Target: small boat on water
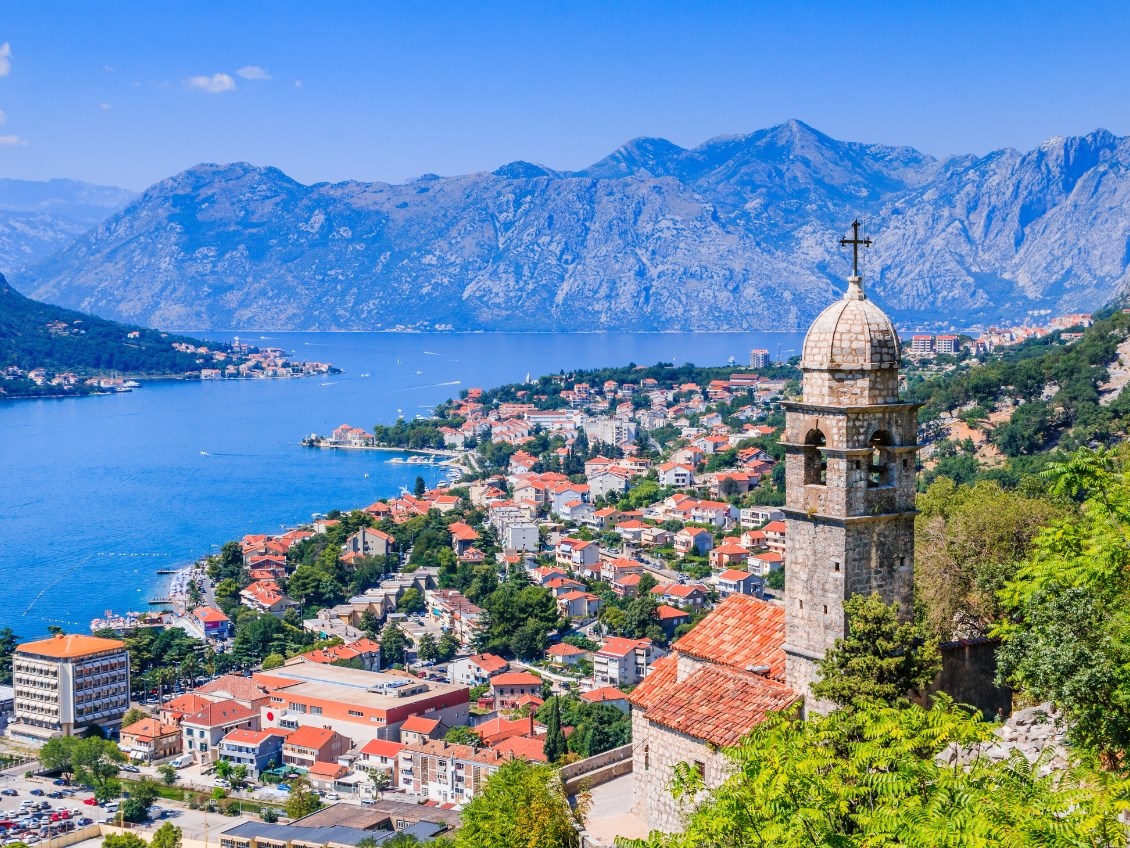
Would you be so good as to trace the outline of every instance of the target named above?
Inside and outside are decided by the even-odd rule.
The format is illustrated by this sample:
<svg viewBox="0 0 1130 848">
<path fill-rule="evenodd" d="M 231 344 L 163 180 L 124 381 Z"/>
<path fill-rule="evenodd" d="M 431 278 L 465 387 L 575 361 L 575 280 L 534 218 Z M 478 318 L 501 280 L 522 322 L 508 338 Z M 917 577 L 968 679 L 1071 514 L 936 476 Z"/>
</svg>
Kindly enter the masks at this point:
<svg viewBox="0 0 1130 848">
<path fill-rule="evenodd" d="M 159 575 L 174 575 L 179 573 L 179 569 L 158 569 L 156 573 Z"/>
</svg>

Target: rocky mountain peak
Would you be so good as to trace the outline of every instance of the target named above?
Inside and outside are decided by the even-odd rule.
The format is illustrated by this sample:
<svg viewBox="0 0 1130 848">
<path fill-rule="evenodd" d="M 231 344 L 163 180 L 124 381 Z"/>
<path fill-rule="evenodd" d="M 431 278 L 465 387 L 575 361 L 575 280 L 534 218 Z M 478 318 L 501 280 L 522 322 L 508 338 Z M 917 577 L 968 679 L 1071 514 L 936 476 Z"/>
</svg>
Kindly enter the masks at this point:
<svg viewBox="0 0 1130 848">
<path fill-rule="evenodd" d="M 957 326 L 1021 319 L 1034 308 L 1066 312 L 1095 309 L 1130 283 L 1130 218 L 1130 151 L 1126 140 L 1101 130 L 1076 138 L 1054 139 L 1027 153 L 1007 150 L 940 161 L 909 147 L 837 140 L 796 119 L 749 134 L 715 137 L 689 150 L 662 138 L 636 138 L 586 169 L 569 173 L 518 160 L 487 173 L 442 178 L 431 173 L 401 185 L 353 182 L 305 186 L 278 170 L 244 163 L 199 165 L 151 187 L 138 201 L 52 257 L 17 276 L 16 285 L 35 296 L 111 317 L 157 325 L 218 328 L 335 329 L 424 328 L 566 330 L 621 329 L 802 329 L 842 288 L 845 260 L 836 238 L 858 216 L 877 243 L 867 256 L 870 295 L 902 325 Z"/>
</svg>

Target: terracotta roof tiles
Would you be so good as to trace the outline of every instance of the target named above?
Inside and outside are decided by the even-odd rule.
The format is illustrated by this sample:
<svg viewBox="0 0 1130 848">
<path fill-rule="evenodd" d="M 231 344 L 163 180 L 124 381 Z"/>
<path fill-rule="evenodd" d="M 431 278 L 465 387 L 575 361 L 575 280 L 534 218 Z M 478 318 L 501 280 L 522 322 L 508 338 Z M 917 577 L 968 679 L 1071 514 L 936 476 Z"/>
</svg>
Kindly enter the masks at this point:
<svg viewBox="0 0 1130 848">
<path fill-rule="evenodd" d="M 783 648 L 785 637 L 785 617 L 784 608 L 750 596 L 732 595 L 721 603 L 673 646 L 676 651 L 714 663 L 743 671 L 759 666 L 769 666 L 768 676 L 777 680 L 784 680 L 785 656 Z"/>
<path fill-rule="evenodd" d="M 664 687 L 661 698 L 656 698 L 647 709 L 647 720 L 722 747 L 735 745 L 771 712 L 785 709 L 797 701 L 797 694 L 786 685 L 752 674 L 740 672 L 719 666 L 708 665 L 699 669 L 683 680 Z"/>
</svg>

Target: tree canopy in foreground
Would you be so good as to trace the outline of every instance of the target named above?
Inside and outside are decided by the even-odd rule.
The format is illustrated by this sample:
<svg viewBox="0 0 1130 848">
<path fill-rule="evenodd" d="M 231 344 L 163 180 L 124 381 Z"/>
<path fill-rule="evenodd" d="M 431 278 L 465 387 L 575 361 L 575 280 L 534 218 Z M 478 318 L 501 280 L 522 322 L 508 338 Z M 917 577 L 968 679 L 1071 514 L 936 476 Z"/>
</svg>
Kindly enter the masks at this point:
<svg viewBox="0 0 1130 848">
<path fill-rule="evenodd" d="M 1114 774 L 1080 769 L 1042 777 L 1040 763 L 1030 763 L 1018 754 L 1003 763 L 979 757 L 967 765 L 952 765 L 940 754 L 952 744 L 964 746 L 988 739 L 993 727 L 942 697 L 929 709 L 871 704 L 802 720 L 780 714 L 771 717 L 728 753 L 735 771 L 724 785 L 705 794 L 697 771 L 690 767 L 677 769 L 672 792 L 688 805 L 687 831 L 672 835 L 654 833 L 645 840 L 618 840 L 618 848 L 748 848 L 755 845 L 776 848 L 986 848 L 990 846 L 1125 848 L 1130 831 L 1120 818 L 1130 807 L 1130 784 Z"/>
</svg>

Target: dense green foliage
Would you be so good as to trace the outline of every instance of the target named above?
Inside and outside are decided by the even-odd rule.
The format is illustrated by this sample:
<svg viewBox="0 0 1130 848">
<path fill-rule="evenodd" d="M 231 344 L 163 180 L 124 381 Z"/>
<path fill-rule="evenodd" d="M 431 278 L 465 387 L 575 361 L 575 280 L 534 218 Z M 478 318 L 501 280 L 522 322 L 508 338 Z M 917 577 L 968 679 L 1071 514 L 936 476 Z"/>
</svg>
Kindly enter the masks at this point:
<svg viewBox="0 0 1130 848">
<path fill-rule="evenodd" d="M 897 605 L 886 605 L 876 594 L 868 596 L 854 595 L 845 602 L 844 609 L 848 624 L 847 637 L 837 640 L 820 663 L 821 679 L 813 687 L 814 696 L 842 705 L 856 705 L 866 702 L 896 705 L 906 702 L 908 694 L 923 690 L 941 668 L 938 640 L 925 637 L 923 627 L 913 622 L 900 621 Z"/>
<path fill-rule="evenodd" d="M 578 848 L 580 842 L 577 830 L 588 804 L 583 797 L 571 808 L 553 768 L 516 759 L 507 762 L 489 778 L 483 791 L 469 801 L 462 812 L 462 826 L 455 838 L 455 848 Z"/>
<path fill-rule="evenodd" d="M 563 728 L 571 725 L 574 729 L 567 742 L 568 751 L 583 758 L 595 755 L 629 743 L 631 739 L 631 723 L 629 715 L 607 704 L 593 704 L 574 695 L 557 696 L 544 704 L 538 710 L 537 719 L 548 726 L 555 701 L 559 716 L 559 723 Z"/>
<path fill-rule="evenodd" d="M 1016 565 L 1028 555 L 1035 534 L 1069 510 L 1069 505 L 1052 501 L 1035 489 L 1008 491 L 992 480 L 961 486 L 942 476 L 916 499 L 919 512 L 915 522 L 915 586 L 919 612 L 928 631 L 943 641 L 985 636 L 1002 615 L 998 592 L 1015 575 Z"/>
<path fill-rule="evenodd" d="M 965 745 L 990 738 L 991 727 L 941 697 L 929 711 L 916 706 L 900 708 L 875 704 L 802 720 L 776 714 L 755 729 L 741 745 L 727 752 L 734 771 L 721 787 L 700 797 L 702 782 L 697 770 L 685 764 L 677 770 L 674 791 L 691 809 L 685 834 L 653 834 L 646 840 L 618 840 L 621 848 L 745 848 L 869 848 L 879 846 L 914 848 L 1011 846 L 1037 848 L 1122 847 L 1130 834 L 1120 817 L 1126 806 L 1127 784 L 1111 775 L 1078 770 L 1045 776 L 1039 763 L 1030 763 L 1019 754 L 1002 763 L 979 757 L 966 766 L 954 768 L 936 756 L 952 744 Z"/>
<path fill-rule="evenodd" d="M 1130 761 L 1130 482 L 1127 478 L 1128 452 L 1124 447 L 1115 452 L 1085 449 L 1053 461 L 1045 474 L 1054 494 L 1080 502 L 1079 510 L 1051 524 L 1036 537 L 1032 550 L 1002 594 L 1008 618 L 995 631 L 1004 641 L 998 655 L 1000 677 L 1033 698 L 1051 700 L 1069 720 L 1070 737 L 1079 749 L 1096 753 L 1108 768 L 1126 769 Z"/>
<path fill-rule="evenodd" d="M 177 374 L 200 369 L 196 354 L 180 353 L 171 348 L 174 341 L 198 346 L 206 344 L 211 350 L 222 350 L 229 346 L 118 323 L 29 299 L 15 291 L 0 274 L 0 366 L 13 365 L 25 370 L 43 368 L 53 372 L 69 371 L 87 375 L 116 371 L 122 374 Z M 47 325 L 62 321 L 66 328 L 52 331 Z M 127 338 L 133 332 L 139 335 L 135 338 Z"/>
<path fill-rule="evenodd" d="M 119 792 L 120 784 L 117 778 L 119 767 L 125 760 L 125 756 L 115 742 L 95 737 L 84 738 L 68 736 L 48 740 L 40 750 L 39 760 L 45 770 L 61 772 L 71 775 L 78 782 L 93 785 L 95 795 L 100 801 L 115 797 Z"/>
</svg>

